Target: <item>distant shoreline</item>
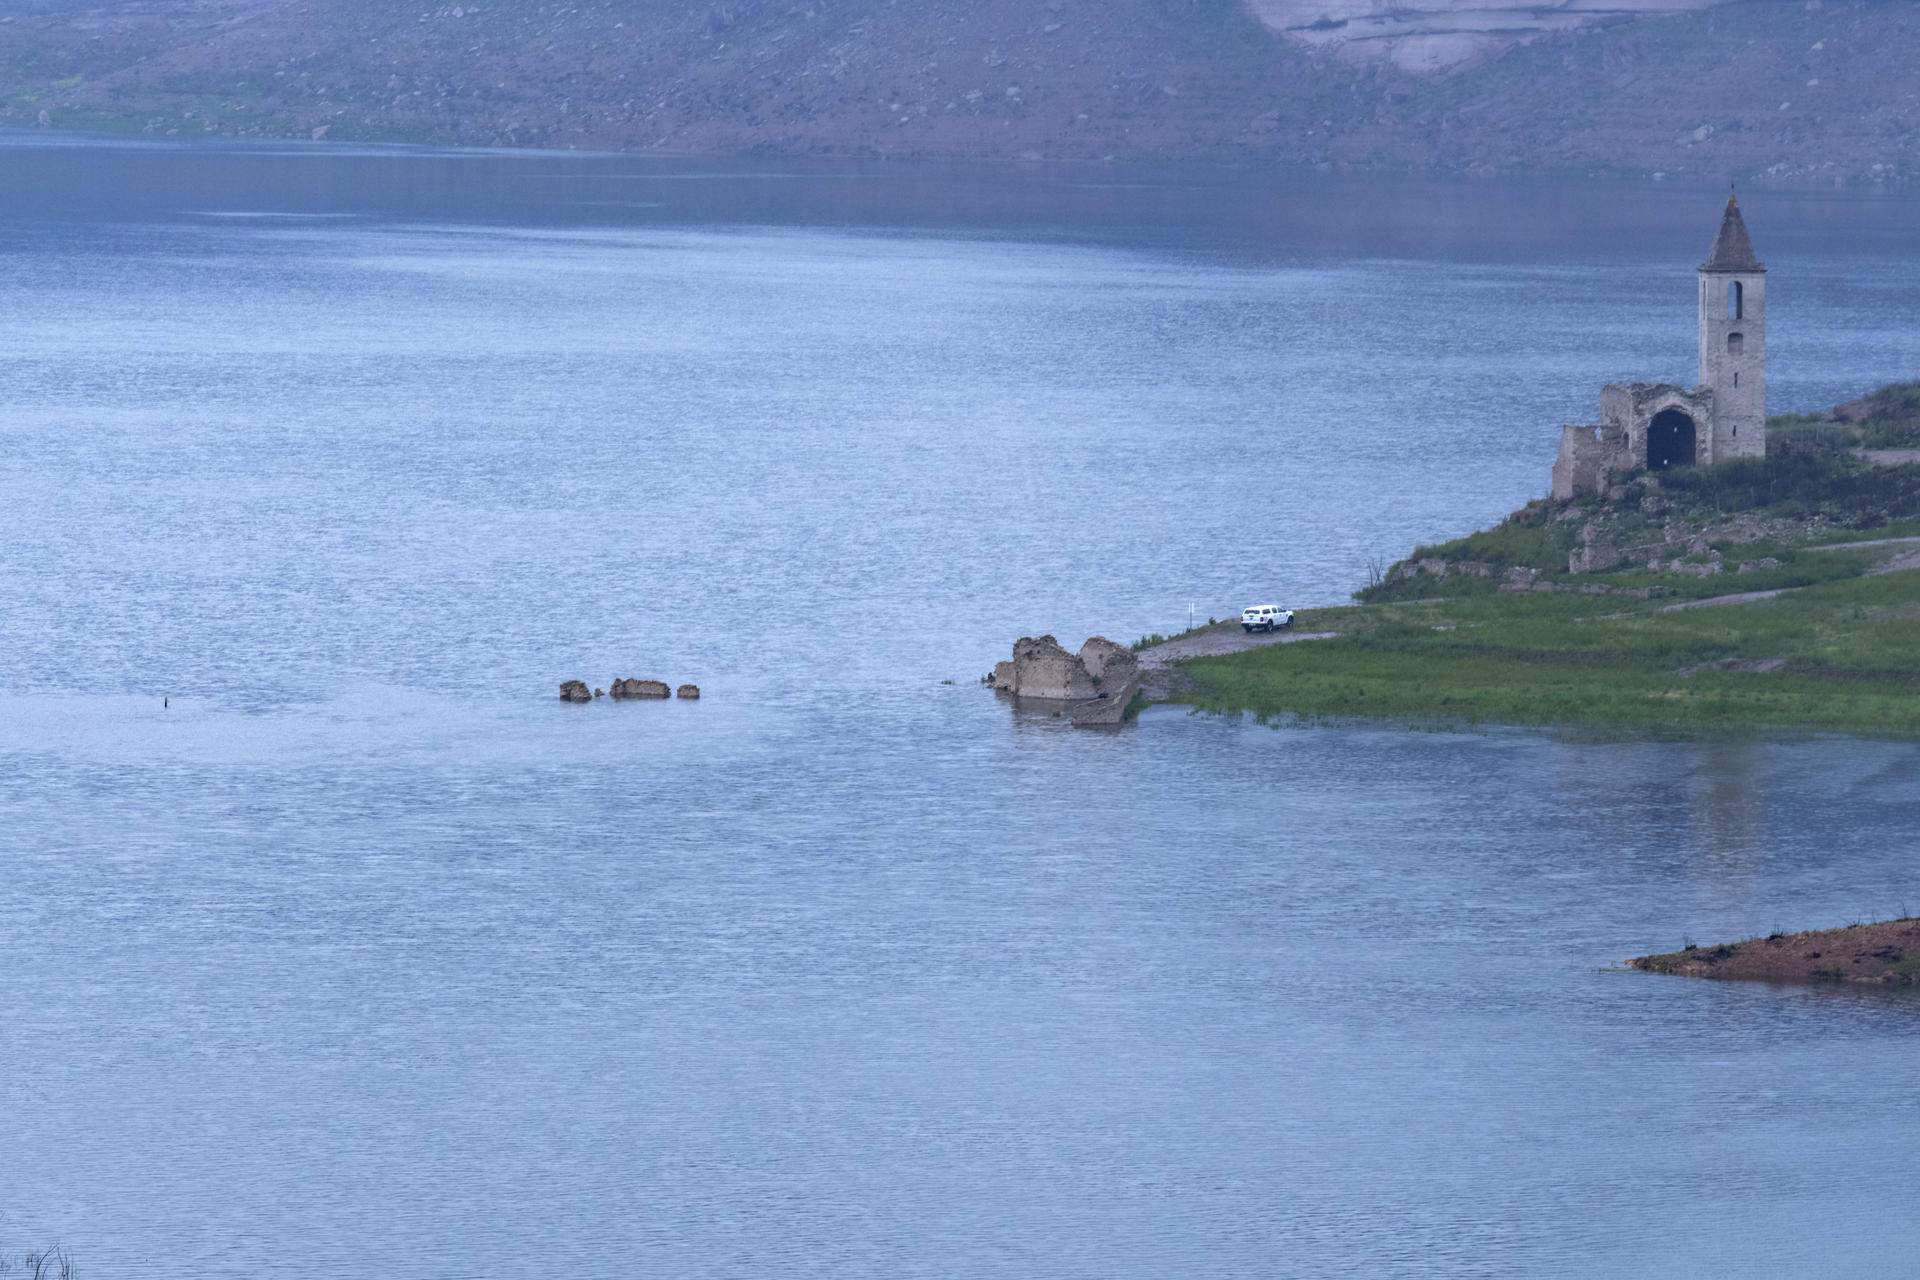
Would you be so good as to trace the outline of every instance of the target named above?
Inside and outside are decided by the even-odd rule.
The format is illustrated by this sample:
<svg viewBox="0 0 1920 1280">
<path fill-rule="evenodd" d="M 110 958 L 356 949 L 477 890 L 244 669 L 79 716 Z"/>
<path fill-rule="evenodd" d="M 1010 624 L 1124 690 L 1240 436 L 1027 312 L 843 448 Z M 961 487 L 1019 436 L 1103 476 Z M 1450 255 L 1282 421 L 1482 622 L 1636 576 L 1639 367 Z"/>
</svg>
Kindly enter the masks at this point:
<svg viewBox="0 0 1920 1280">
<path fill-rule="evenodd" d="M 238 149 L 311 148 L 314 154 L 390 151 L 397 153 L 595 157 L 726 163 L 858 163 L 967 167 L 1012 171 L 1054 168 L 1133 171 L 1159 168 L 1259 175 L 1275 181 L 1314 178 L 1401 179 L 1472 183 L 1564 183 L 1569 181 L 1723 189 L 1721 173 L 1710 170 L 1651 170 L 1635 165 L 1555 165 L 1439 167 L 1378 158 L 1330 163 L 1231 150 L 1122 150 L 1098 154 L 1076 151 L 869 147 L 857 145 L 802 146 L 730 145 L 706 143 L 627 145 L 605 140 L 578 142 L 466 138 L 402 131 L 342 132 L 315 139 L 311 131 L 229 132 L 214 130 L 149 130 L 133 117 L 94 115 L 63 118 L 57 126 L 45 127 L 0 112 L 0 139 L 143 144 L 156 147 L 229 146 Z M 1748 172 L 1739 179 L 1742 191 L 1825 192 L 1841 189 L 1899 195 L 1920 190 L 1920 166 L 1913 172 Z"/>
</svg>

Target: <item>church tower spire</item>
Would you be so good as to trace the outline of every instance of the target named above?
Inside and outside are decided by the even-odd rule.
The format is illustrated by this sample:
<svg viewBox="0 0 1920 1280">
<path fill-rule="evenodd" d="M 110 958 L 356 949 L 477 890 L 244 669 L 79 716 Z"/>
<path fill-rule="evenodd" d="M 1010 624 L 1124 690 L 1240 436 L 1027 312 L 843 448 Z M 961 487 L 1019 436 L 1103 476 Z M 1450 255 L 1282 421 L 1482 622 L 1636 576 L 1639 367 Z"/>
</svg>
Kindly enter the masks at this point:
<svg viewBox="0 0 1920 1280">
<path fill-rule="evenodd" d="M 1738 457 L 1764 457 L 1766 449 L 1766 268 L 1756 254 L 1735 193 L 1729 197 L 1721 224 L 1708 255 L 1699 268 L 1700 385 L 1713 394 L 1711 446 L 1702 460 L 1716 462 Z"/>
</svg>

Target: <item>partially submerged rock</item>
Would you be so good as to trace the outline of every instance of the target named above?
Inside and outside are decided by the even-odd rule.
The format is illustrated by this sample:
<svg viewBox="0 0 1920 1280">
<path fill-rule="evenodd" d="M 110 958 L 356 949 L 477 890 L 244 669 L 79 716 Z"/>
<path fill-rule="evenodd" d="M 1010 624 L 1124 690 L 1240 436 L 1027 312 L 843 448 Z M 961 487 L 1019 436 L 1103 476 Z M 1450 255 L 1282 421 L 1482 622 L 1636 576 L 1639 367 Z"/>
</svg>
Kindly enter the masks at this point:
<svg viewBox="0 0 1920 1280">
<path fill-rule="evenodd" d="M 672 697 L 672 689 L 663 681 L 625 678 L 616 678 L 612 684 L 611 696 L 616 699 L 666 699 Z"/>
<path fill-rule="evenodd" d="M 591 702 L 594 698 L 591 690 L 583 681 L 575 680 L 567 680 L 560 685 L 560 698 L 564 701 L 580 703 Z"/>
<path fill-rule="evenodd" d="M 689 700 L 698 700 L 701 696 L 700 688 L 696 684 L 687 683 L 679 686 L 676 692 L 677 698 Z"/>
<path fill-rule="evenodd" d="M 1854 983 L 1897 986 L 1920 985 L 1920 919 L 1908 918 L 1885 923 L 1859 924 L 1840 929 L 1787 934 L 1710 947 L 1689 946 L 1678 952 L 1634 958 L 1627 963 L 1643 971 L 1681 976 L 1744 980 Z"/>
</svg>

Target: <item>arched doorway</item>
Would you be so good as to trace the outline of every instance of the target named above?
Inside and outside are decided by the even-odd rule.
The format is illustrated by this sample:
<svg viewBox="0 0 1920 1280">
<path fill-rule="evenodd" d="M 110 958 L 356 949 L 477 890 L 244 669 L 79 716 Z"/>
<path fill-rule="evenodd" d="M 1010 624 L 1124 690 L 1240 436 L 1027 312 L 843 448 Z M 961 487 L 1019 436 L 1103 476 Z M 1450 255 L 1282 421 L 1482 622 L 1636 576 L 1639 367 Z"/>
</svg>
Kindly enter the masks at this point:
<svg viewBox="0 0 1920 1280">
<path fill-rule="evenodd" d="M 1647 467 L 1656 472 L 1678 467 L 1695 465 L 1696 460 L 1696 427 L 1693 419 L 1682 410 L 1669 408 L 1654 416 L 1647 430 Z"/>
</svg>

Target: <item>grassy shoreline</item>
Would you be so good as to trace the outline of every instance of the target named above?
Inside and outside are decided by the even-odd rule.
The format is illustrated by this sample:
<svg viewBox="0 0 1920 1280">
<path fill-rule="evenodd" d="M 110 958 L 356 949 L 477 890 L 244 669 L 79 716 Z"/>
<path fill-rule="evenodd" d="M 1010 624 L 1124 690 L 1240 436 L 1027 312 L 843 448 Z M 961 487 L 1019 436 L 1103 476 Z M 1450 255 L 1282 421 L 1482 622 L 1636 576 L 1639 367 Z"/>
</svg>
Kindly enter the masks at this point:
<svg viewBox="0 0 1920 1280">
<path fill-rule="evenodd" d="M 1335 639 L 1183 662 L 1188 684 L 1176 700 L 1218 712 L 1249 712 L 1264 718 L 1376 719 L 1443 724 L 1568 725 L 1676 732 L 1789 730 L 1920 737 L 1920 651 L 1912 643 L 1920 610 L 1920 572 L 1805 589 L 1771 601 L 1674 613 L 1647 604 L 1624 610 L 1616 600 L 1523 597 L 1496 601 L 1443 601 L 1420 607 L 1372 606 L 1380 615 L 1348 631 L 1311 612 L 1301 624 L 1314 630 L 1346 630 Z"/>
<path fill-rule="evenodd" d="M 1186 660 L 1176 701 L 1217 712 L 1312 720 L 1382 720 L 1409 724 L 1563 726 L 1675 735 L 1821 733 L 1920 738 L 1920 540 L 1920 497 L 1920 465 L 1876 466 L 1843 448 L 1640 479 L 1603 499 L 1532 504 L 1491 530 L 1413 553 L 1345 608 L 1300 611 L 1298 630 L 1339 633 L 1331 639 Z M 1676 604 L 1772 592 L 1771 598 L 1677 609 Z"/>
</svg>

